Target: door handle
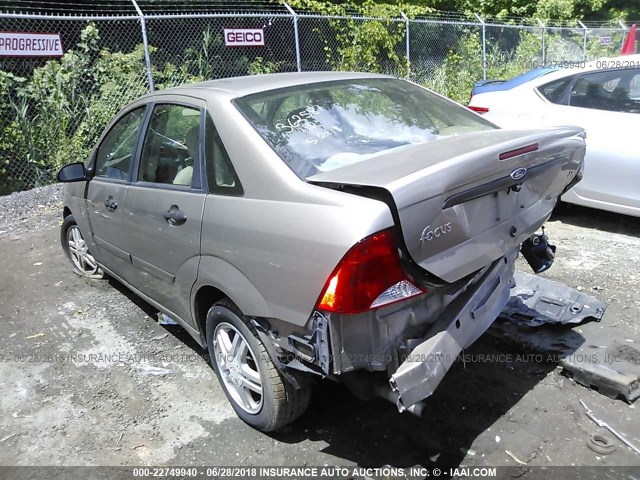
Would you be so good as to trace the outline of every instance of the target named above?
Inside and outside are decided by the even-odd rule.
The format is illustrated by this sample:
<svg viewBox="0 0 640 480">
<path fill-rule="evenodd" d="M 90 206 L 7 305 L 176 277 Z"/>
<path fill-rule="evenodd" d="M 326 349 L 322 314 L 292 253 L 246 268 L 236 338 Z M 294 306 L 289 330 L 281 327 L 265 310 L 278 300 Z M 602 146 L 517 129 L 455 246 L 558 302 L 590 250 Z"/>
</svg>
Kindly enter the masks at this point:
<svg viewBox="0 0 640 480">
<path fill-rule="evenodd" d="M 112 196 L 110 196 L 105 200 L 104 204 L 108 211 L 112 212 L 113 211 L 117 208 L 118 204 L 114 201 Z"/>
<path fill-rule="evenodd" d="M 163 215 L 165 219 L 170 225 L 177 226 L 184 224 L 187 220 L 187 217 L 184 211 L 180 210 L 177 205 L 172 205 Z"/>
</svg>

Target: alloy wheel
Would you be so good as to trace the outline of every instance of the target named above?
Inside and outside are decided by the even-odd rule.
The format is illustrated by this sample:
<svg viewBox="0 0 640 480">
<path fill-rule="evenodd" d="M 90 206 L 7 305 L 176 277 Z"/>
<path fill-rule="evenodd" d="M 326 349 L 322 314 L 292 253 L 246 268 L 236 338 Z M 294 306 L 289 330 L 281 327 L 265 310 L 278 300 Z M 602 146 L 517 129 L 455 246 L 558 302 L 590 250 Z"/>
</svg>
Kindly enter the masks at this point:
<svg viewBox="0 0 640 480">
<path fill-rule="evenodd" d="M 226 388 L 230 395 L 238 406 L 248 413 L 255 414 L 261 410 L 264 396 L 262 383 L 256 356 L 248 342 L 236 328 L 229 323 L 223 322 L 216 327 L 213 338 L 214 358 Z"/>
<path fill-rule="evenodd" d="M 90 276 L 96 274 L 99 268 L 94 258 L 90 253 L 80 230 L 77 225 L 72 225 L 68 228 L 66 236 L 69 249 L 69 255 L 74 265 L 83 275 Z"/>
</svg>

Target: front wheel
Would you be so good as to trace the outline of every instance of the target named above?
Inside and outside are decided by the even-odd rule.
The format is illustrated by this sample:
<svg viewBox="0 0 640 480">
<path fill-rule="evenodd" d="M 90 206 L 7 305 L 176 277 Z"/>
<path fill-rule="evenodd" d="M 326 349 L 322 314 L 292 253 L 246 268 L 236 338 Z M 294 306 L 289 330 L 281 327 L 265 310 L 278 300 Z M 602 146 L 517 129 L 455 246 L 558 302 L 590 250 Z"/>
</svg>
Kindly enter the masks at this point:
<svg viewBox="0 0 640 480">
<path fill-rule="evenodd" d="M 225 394 L 239 417 L 252 427 L 265 432 L 276 430 L 291 422 L 304 413 L 310 401 L 310 386 L 301 384 L 297 390 L 277 369 L 249 319 L 243 316 L 239 309 L 228 300 L 223 300 L 212 307 L 208 312 L 206 324 L 206 336 L 210 360 Z"/>
<path fill-rule="evenodd" d="M 68 215 L 64 220 L 61 229 L 61 243 L 64 251 L 67 257 L 73 266 L 74 272 L 81 276 L 96 279 L 101 279 L 105 278 L 105 273 L 98 265 L 96 261 L 90 252 L 80 229 L 74 219 L 73 215 Z"/>
</svg>

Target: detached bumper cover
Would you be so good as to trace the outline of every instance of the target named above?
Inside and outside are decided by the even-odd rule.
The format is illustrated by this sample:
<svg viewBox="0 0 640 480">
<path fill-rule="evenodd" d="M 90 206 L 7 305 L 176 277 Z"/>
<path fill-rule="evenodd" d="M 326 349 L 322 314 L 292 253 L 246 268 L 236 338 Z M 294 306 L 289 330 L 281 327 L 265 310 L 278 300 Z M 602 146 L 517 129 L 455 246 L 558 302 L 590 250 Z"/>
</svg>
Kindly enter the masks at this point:
<svg viewBox="0 0 640 480">
<path fill-rule="evenodd" d="M 398 394 L 397 406 L 400 412 L 431 395 L 439 384 L 461 351 L 469 346 L 488 329 L 509 301 L 517 250 L 510 255 L 500 258 L 491 265 L 476 283 L 452 302 L 439 320 L 428 333 L 428 339 L 416 347 L 389 380 L 392 390 Z"/>
</svg>

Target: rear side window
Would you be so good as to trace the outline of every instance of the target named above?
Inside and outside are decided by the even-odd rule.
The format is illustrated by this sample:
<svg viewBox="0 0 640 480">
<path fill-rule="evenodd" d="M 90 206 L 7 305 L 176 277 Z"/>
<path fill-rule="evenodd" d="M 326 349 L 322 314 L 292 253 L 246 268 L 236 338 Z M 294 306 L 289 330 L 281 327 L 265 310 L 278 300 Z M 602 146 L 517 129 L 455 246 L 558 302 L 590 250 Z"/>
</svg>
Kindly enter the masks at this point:
<svg viewBox="0 0 640 480">
<path fill-rule="evenodd" d="M 569 85 L 574 77 L 569 77 L 554 81 L 538 87 L 538 91 L 548 100 L 553 103 L 562 104 L 566 104 L 566 102 L 562 102 L 563 95 Z"/>
<path fill-rule="evenodd" d="M 640 113 L 640 98 L 636 97 L 638 90 L 637 84 L 640 77 L 640 69 L 621 69 L 616 70 L 585 74 L 576 81 L 572 88 L 570 100 L 570 105 L 585 108 L 632 113 Z"/>
<path fill-rule="evenodd" d="M 264 139 L 301 178 L 366 160 L 376 154 L 403 146 L 424 143 L 455 135 L 498 127 L 461 106 L 409 82 L 395 79 L 370 78 L 316 83 L 258 93 L 237 99 L 234 103 Z"/>
<path fill-rule="evenodd" d="M 214 124 L 209 115 L 207 115 L 205 126 L 205 151 L 207 178 L 210 193 L 226 195 L 243 195 L 243 189 L 227 152 Z"/>
<path fill-rule="evenodd" d="M 119 119 L 106 135 L 98 148 L 96 156 L 95 176 L 119 179 L 127 179 L 131 165 L 138 134 L 144 113 L 146 107 L 141 107 L 130 112 Z"/>
</svg>

